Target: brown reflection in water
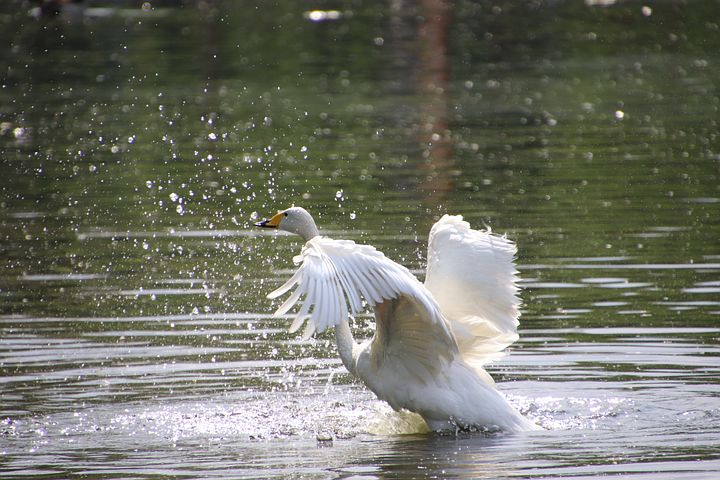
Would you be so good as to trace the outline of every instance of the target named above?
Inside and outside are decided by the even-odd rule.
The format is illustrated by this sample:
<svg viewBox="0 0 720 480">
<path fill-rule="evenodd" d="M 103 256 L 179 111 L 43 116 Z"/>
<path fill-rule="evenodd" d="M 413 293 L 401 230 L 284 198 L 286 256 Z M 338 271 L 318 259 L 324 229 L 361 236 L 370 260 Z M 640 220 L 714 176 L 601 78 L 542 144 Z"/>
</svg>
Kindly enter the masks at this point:
<svg viewBox="0 0 720 480">
<path fill-rule="evenodd" d="M 221 45 L 223 44 L 222 31 L 223 33 L 222 23 L 223 19 L 219 9 L 217 0 L 205 0 L 198 3 L 196 8 L 202 19 L 202 48 L 198 49 L 200 56 L 197 60 L 203 74 L 208 81 L 216 80 L 222 77 Z"/>
<path fill-rule="evenodd" d="M 448 106 L 447 93 L 449 73 L 448 46 L 448 28 L 450 21 L 450 3 L 446 0 L 421 0 L 421 20 L 418 31 L 420 52 L 418 77 L 419 87 L 423 100 L 420 107 L 419 124 L 419 140 L 423 146 L 422 157 L 419 168 L 423 175 L 418 184 L 425 206 L 430 209 L 442 207 L 441 203 L 449 191 L 453 190 L 455 181 L 452 173 L 453 159 L 453 152 L 448 119 Z"/>
</svg>

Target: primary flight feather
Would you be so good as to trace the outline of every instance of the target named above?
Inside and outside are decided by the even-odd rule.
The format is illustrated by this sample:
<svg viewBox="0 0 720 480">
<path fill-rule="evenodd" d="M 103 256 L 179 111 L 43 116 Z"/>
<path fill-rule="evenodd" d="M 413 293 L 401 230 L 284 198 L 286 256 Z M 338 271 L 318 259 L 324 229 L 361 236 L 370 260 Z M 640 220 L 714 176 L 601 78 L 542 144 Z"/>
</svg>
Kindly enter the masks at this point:
<svg viewBox="0 0 720 480">
<path fill-rule="evenodd" d="M 275 314 L 284 315 L 303 299 L 291 327 L 294 332 L 305 323 L 304 338 L 333 326 L 340 357 L 347 369 L 362 380 L 376 395 L 397 410 L 404 409 L 420 414 L 432 430 L 480 429 L 525 430 L 538 428 L 513 408 L 496 388 L 492 379 L 483 366 L 516 340 L 519 312 L 517 273 L 514 265 L 515 245 L 507 239 L 487 231 L 474 230 L 459 216 L 444 215 L 432 228 L 429 237 L 426 279 L 424 285 L 406 268 L 390 260 L 372 246 L 321 236 L 311 215 L 301 207 L 293 207 L 255 225 L 299 234 L 306 242 L 299 256 L 293 258 L 299 269 L 288 281 L 267 297 L 275 298 L 294 290 Z M 363 299 L 374 311 L 377 326 L 374 336 L 361 344 L 355 342 L 349 327 L 349 318 L 363 309 Z"/>
</svg>

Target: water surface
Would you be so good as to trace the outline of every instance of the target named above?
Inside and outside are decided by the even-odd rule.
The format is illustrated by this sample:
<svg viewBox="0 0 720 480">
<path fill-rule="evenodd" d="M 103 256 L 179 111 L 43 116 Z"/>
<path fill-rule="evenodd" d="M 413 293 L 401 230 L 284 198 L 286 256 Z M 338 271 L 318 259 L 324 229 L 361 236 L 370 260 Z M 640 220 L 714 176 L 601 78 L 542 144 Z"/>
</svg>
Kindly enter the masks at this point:
<svg viewBox="0 0 720 480">
<path fill-rule="evenodd" d="M 31 21 L 17 1 L 2 5 L 0 37 L 10 46 L 0 58 L 0 159 L 5 174 L 0 179 L 0 383 L 0 466 L 4 478 L 506 478 L 568 478 L 614 476 L 641 478 L 715 478 L 720 468 L 720 225 L 720 183 L 717 6 L 712 2 L 631 4 L 456 2 L 451 7 L 352 3 L 343 6 L 218 2 L 183 7 L 87 9 L 84 20 Z M 423 277 L 426 236 L 433 221 L 446 212 L 461 214 L 475 226 L 489 226 L 518 242 L 523 304 L 520 342 L 489 369 L 510 401 L 544 430 L 514 435 L 428 435 L 410 416 L 395 413 L 350 377 L 337 358 L 331 332 L 306 342 L 288 333 L 289 319 L 270 316 L 276 305 L 264 297 L 291 274 L 300 239 L 253 230 L 251 221 L 294 203 L 312 210 L 325 234 L 371 244 Z M 353 325 L 358 338 L 372 335 L 372 318 L 363 314 Z"/>
</svg>

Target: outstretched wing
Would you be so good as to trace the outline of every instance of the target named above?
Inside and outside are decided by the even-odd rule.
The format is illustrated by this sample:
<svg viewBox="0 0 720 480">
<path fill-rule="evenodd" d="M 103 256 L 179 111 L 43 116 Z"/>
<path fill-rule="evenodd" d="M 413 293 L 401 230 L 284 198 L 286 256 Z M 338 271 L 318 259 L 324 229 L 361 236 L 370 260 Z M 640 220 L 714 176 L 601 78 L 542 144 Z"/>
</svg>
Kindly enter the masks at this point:
<svg viewBox="0 0 720 480">
<path fill-rule="evenodd" d="M 504 237 L 493 234 L 489 231 L 474 230 L 459 216 L 444 215 L 432 228 L 429 237 L 427 270 L 425 284 L 439 305 L 443 314 L 450 322 L 463 358 L 471 365 L 481 367 L 518 338 L 517 331 L 520 301 L 518 296 L 517 273 L 514 262 L 516 247 L 513 242 Z"/>
<path fill-rule="evenodd" d="M 301 306 L 290 329 L 291 333 L 297 331 L 305 321 L 309 320 L 304 332 L 304 337 L 309 337 L 316 331 L 321 332 L 326 328 L 347 320 L 349 314 L 354 314 L 362 310 L 362 299 L 372 306 L 401 295 L 407 295 L 416 299 L 428 309 L 439 309 L 420 282 L 404 267 L 390 260 L 372 246 L 360 245 L 348 240 L 335 240 L 318 236 L 307 242 L 302 251 L 294 260 L 300 266 L 295 274 L 283 285 L 269 294 L 267 298 L 275 298 L 295 288 L 292 294 L 275 312 L 276 316 L 285 314 L 304 296 Z"/>
<path fill-rule="evenodd" d="M 429 309 L 415 298 L 403 294 L 396 298 L 384 301 L 375 306 L 376 330 L 375 335 L 370 343 L 369 355 L 370 367 L 375 371 L 383 369 L 385 378 L 395 378 L 399 382 L 408 382 L 411 378 L 423 385 L 432 382 L 459 354 L 457 343 L 447 323 L 438 309 Z M 395 402 L 394 397 L 398 395 L 403 396 L 405 392 L 396 392 L 392 389 L 374 392 L 397 409 L 403 402 Z M 372 389 L 373 376 L 365 380 Z"/>
</svg>

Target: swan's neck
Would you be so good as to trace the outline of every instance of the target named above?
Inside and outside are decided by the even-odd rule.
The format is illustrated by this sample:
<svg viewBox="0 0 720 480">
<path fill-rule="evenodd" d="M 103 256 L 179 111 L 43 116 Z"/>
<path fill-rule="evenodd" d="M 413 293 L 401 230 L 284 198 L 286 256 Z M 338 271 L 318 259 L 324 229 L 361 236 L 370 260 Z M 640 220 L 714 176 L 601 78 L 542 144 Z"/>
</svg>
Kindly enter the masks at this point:
<svg viewBox="0 0 720 480">
<path fill-rule="evenodd" d="M 352 335 L 348 321 L 343 321 L 335 326 L 335 337 L 339 355 L 344 365 L 350 373 L 355 374 L 356 372 L 356 361 L 353 354 L 356 348 L 356 344 Z"/>
<path fill-rule="evenodd" d="M 306 242 L 316 237 L 317 236 L 319 236 L 319 232 L 316 227 L 312 226 L 312 227 L 302 231 L 303 232 L 299 234 Z"/>
<path fill-rule="evenodd" d="M 316 225 L 312 220 L 310 223 L 304 224 L 298 228 L 298 233 L 306 242 L 320 235 Z"/>
</svg>

